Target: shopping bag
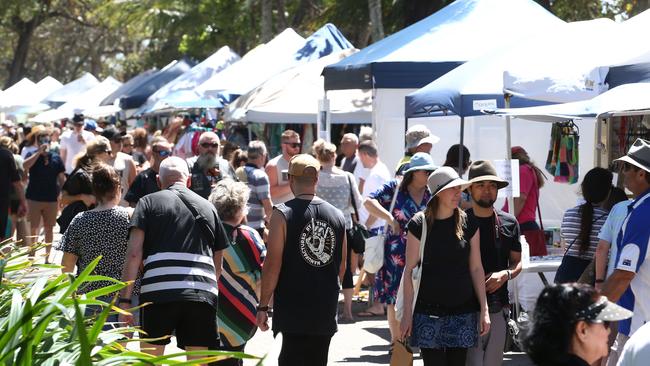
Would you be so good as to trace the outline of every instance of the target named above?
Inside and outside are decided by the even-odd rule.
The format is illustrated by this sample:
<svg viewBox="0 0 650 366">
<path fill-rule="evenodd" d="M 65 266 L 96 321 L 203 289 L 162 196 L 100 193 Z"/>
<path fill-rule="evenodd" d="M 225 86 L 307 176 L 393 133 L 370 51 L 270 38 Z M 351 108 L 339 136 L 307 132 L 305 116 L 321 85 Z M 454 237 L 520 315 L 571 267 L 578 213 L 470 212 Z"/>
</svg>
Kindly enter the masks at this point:
<svg viewBox="0 0 650 366">
<path fill-rule="evenodd" d="M 413 352 L 409 345 L 408 345 L 406 341 L 401 341 L 397 340 L 393 345 L 393 349 L 390 362 L 390 366 L 413 366 Z"/>
</svg>

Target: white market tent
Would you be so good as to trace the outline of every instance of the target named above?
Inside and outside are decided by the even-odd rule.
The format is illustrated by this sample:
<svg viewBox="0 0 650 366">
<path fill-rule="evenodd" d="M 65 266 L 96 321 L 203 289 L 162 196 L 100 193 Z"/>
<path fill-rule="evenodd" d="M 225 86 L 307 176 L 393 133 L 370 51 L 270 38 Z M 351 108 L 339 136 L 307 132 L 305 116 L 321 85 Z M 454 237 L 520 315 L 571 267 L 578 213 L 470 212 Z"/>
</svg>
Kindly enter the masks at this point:
<svg viewBox="0 0 650 366">
<path fill-rule="evenodd" d="M 577 53 L 588 52 L 593 39 L 598 39 L 602 35 L 614 32 L 618 24 L 606 18 L 590 21 L 563 24 L 545 34 L 533 36 L 518 44 L 499 49 L 462 65 L 421 89 L 406 96 L 406 116 L 413 123 L 424 123 L 443 141 L 434 147 L 433 158 L 444 162 L 447 147 L 460 141 L 468 147 L 474 159 L 478 158 L 491 160 L 508 158 L 511 144 L 524 146 L 534 160 L 540 164 L 546 159 L 551 125 L 519 122 L 510 131 L 501 118 L 483 115 L 482 110 L 504 107 L 503 76 L 505 68 L 529 65 L 534 68 L 538 59 L 547 59 L 549 55 L 563 54 L 568 48 Z M 545 199 L 540 202 L 544 218 L 548 224 L 559 224 L 565 210 L 573 206 L 578 199 L 576 190 L 567 188 L 566 184 L 550 182 L 542 188 Z M 581 132 L 587 137 L 581 141 L 580 167 L 583 172 L 594 167 L 593 152 L 594 141 L 588 137 L 593 135 L 595 126 L 593 118 L 581 122 Z M 538 103 L 531 100 L 512 98 L 513 105 L 528 106 Z M 465 124 L 470 132 L 464 138 Z"/>
<path fill-rule="evenodd" d="M 59 120 L 65 118 L 71 118 L 73 115 L 75 110 L 82 110 L 99 106 L 102 100 L 115 91 L 122 83 L 109 76 L 105 80 L 84 92 L 73 97 L 67 102 L 55 109 L 44 112 L 32 118 L 33 121 L 38 122 L 47 122 Z"/>
<path fill-rule="evenodd" d="M 380 157 L 392 169 L 403 154 L 404 144 L 404 97 L 467 61 L 475 59 L 493 50 L 496 44 L 517 44 L 530 35 L 546 32 L 565 23 L 532 0 L 458 0 L 430 16 L 386 38 L 371 45 L 338 63 L 324 69 L 325 87 L 328 91 L 355 88 L 373 88 L 373 125 L 376 129 Z"/>
<path fill-rule="evenodd" d="M 291 55 L 304 43 L 305 39 L 299 35 L 291 28 L 287 28 L 277 36 L 267 43 L 259 46 L 248 52 L 241 60 L 219 73 L 213 76 L 194 89 L 199 95 L 217 97 L 222 92 L 229 91 L 240 95 L 249 91 L 270 77 L 287 68 Z"/>
<path fill-rule="evenodd" d="M 177 99 L 172 95 L 182 91 L 192 90 L 242 58 L 237 54 L 228 46 L 224 46 L 203 61 L 165 85 L 149 97 L 144 105 L 139 110 L 136 114 L 153 112 L 170 103 L 164 100 L 171 96 L 170 101 Z M 160 100 L 163 102 L 157 104 Z"/>
<path fill-rule="evenodd" d="M 86 72 L 79 78 L 74 80 L 43 98 L 42 102 L 50 104 L 54 106 L 59 106 L 67 102 L 78 95 L 87 91 L 98 84 L 99 82 L 96 77 L 91 74 Z"/>
<path fill-rule="evenodd" d="M 37 94 L 36 84 L 27 78 L 24 78 L 5 90 L 2 94 L 2 99 L 0 99 L 0 109 L 7 111 L 12 108 L 32 105 L 40 101 L 33 101 L 32 95 Z"/>
<path fill-rule="evenodd" d="M 608 86 L 605 80 L 610 66 L 634 64 L 644 62 L 650 62 L 650 46 L 638 41 L 639 37 L 643 37 L 650 32 L 650 9 L 626 21 L 617 24 L 611 31 L 594 35 L 588 35 L 578 42 L 561 49 L 556 53 L 538 57 L 528 65 L 513 65 L 504 72 L 504 90 L 513 96 L 556 103 L 562 103 L 590 99 L 607 90 Z M 565 36 L 572 37 L 571 33 Z"/>
<path fill-rule="evenodd" d="M 17 94 L 21 96 L 13 101 L 14 106 L 8 109 L 12 115 L 24 115 L 36 113 L 50 108 L 50 106 L 40 102 L 43 97 L 64 86 L 57 80 L 50 76 L 46 76 L 33 86 L 33 89 L 30 87 Z M 31 85 L 27 83 L 23 86 Z M 6 94 L 9 98 L 9 93 Z"/>
<path fill-rule="evenodd" d="M 317 123 L 318 101 L 323 99 L 324 81 L 321 75 L 324 66 L 334 63 L 359 51 L 355 49 L 347 49 L 285 71 L 269 79 L 251 91 L 241 96 L 228 106 L 225 111 L 225 120 L 230 121 L 269 123 Z M 331 123 L 369 123 L 371 119 L 371 113 L 370 108 L 372 96 L 369 90 L 345 90 L 332 92 L 337 94 L 333 99 L 329 109 Z"/>
</svg>

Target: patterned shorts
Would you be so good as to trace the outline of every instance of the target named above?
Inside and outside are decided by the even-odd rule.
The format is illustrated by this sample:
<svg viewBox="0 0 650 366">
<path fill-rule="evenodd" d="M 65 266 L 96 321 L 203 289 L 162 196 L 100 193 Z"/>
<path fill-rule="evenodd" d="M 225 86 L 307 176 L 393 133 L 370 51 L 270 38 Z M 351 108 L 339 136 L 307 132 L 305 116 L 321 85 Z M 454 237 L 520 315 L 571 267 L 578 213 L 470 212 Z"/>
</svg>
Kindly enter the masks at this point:
<svg viewBox="0 0 650 366">
<path fill-rule="evenodd" d="M 465 314 L 436 317 L 419 313 L 415 313 L 413 319 L 411 345 L 423 348 L 431 348 L 435 349 L 448 348 L 471 348 L 476 346 L 478 341 L 478 313 L 469 313 Z"/>
</svg>

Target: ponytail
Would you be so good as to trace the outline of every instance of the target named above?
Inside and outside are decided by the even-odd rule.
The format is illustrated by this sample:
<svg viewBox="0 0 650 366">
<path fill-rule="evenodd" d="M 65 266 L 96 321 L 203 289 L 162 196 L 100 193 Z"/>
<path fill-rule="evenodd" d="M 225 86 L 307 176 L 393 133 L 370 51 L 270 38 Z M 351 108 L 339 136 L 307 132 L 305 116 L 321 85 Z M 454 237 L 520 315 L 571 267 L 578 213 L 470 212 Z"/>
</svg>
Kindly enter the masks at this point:
<svg viewBox="0 0 650 366">
<path fill-rule="evenodd" d="M 591 231 L 592 231 L 594 210 L 592 203 L 586 202 L 581 205 L 579 210 L 581 223 L 580 224 L 580 231 L 578 235 L 578 238 L 580 242 L 580 246 L 579 250 L 580 254 L 585 253 L 588 249 L 590 245 Z"/>
</svg>

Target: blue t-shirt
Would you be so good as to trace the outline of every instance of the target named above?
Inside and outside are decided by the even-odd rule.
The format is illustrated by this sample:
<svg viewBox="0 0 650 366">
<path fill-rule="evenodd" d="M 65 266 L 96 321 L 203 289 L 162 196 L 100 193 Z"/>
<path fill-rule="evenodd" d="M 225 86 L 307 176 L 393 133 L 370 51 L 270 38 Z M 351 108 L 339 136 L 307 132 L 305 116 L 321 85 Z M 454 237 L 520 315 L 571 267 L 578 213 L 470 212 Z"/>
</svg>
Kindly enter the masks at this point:
<svg viewBox="0 0 650 366">
<path fill-rule="evenodd" d="M 633 311 L 634 315 L 630 319 L 619 321 L 619 333 L 630 336 L 641 326 L 650 320 L 650 310 L 647 306 L 650 302 L 650 265 L 648 247 L 650 243 L 650 229 L 648 218 L 650 214 L 650 189 L 637 198 L 628 207 L 628 213 L 618 234 L 617 239 L 618 250 L 615 269 L 636 273 L 630 284 L 617 303 L 627 309 Z"/>
<path fill-rule="evenodd" d="M 57 178 L 59 174 L 65 172 L 65 167 L 63 162 L 60 157 L 56 154 L 49 152 L 46 157 L 40 156 L 34 164 L 29 170 L 29 181 L 26 192 L 26 198 L 30 200 L 42 202 L 56 202 L 59 194 L 60 189 Z M 27 154 L 28 158 L 34 154 Z"/>
</svg>

